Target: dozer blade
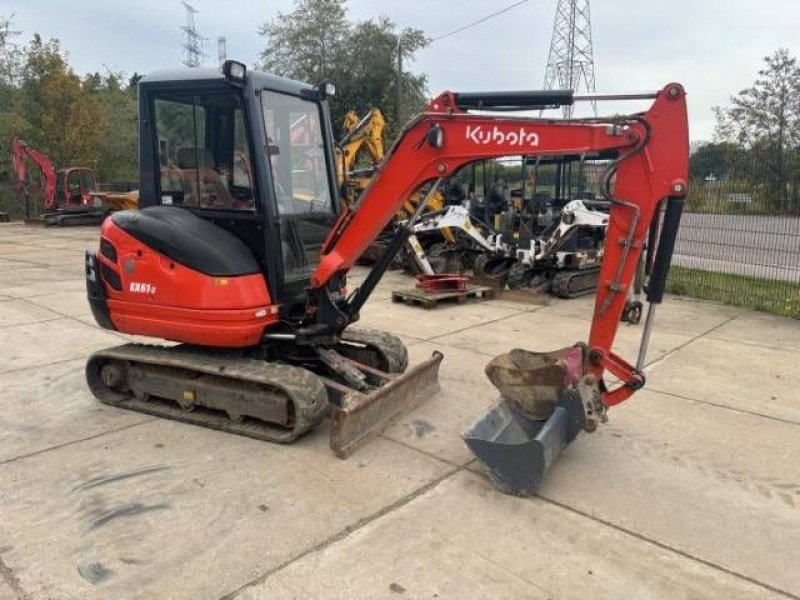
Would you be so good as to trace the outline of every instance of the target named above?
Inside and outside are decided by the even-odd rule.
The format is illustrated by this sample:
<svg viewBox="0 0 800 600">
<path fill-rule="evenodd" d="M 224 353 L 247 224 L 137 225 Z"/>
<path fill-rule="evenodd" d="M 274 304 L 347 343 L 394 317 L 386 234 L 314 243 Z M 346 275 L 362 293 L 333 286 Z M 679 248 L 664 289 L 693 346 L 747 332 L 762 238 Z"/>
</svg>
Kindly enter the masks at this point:
<svg viewBox="0 0 800 600">
<path fill-rule="evenodd" d="M 391 420 L 415 408 L 439 390 L 438 371 L 443 355 L 439 352 L 434 352 L 430 359 L 413 367 L 402 374 L 393 376 L 390 381 L 377 389 L 366 393 L 350 390 L 342 398 L 338 406 L 334 406 L 331 411 L 331 428 L 330 445 L 335 454 L 341 458 L 346 458 L 361 446 L 384 429 Z"/>
<path fill-rule="evenodd" d="M 544 421 L 529 419 L 502 399 L 461 435 L 468 447 L 485 467 L 495 488 L 505 493 L 520 496 L 529 496 L 536 492 L 544 477 L 562 450 L 572 442 L 585 425 L 585 415 L 580 396 L 577 392 L 571 390 L 564 393 L 549 418 Z"/>
</svg>

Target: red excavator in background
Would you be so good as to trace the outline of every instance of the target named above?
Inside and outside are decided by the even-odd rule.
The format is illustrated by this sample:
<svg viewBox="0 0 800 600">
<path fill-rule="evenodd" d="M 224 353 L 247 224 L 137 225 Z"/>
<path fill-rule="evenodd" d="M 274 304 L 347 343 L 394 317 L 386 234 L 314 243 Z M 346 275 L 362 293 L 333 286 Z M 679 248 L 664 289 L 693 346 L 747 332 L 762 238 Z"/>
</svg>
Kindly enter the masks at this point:
<svg viewBox="0 0 800 600">
<path fill-rule="evenodd" d="M 558 453 L 583 430 L 592 431 L 606 418 L 606 408 L 621 403 L 644 385 L 643 363 L 657 305 L 661 301 L 688 180 L 688 132 L 684 88 L 675 82 L 656 92 L 623 96 L 594 96 L 590 99 L 651 99 L 648 111 L 626 116 L 558 121 L 484 111 L 531 111 L 570 104 L 579 99 L 570 91 L 443 93 L 406 126 L 355 206 L 340 206 L 327 97 L 334 92 L 330 84 L 314 87 L 247 70 L 243 64 L 228 60 L 221 70 L 164 71 L 139 81 L 140 165 L 140 210 L 117 212 L 103 223 L 99 248 L 86 254 L 87 294 L 96 321 L 106 329 L 180 342 L 172 347 L 129 344 L 97 352 L 89 358 L 85 372 L 90 389 L 103 403 L 271 441 L 292 442 L 331 413 L 331 447 L 342 458 L 348 455 L 395 416 L 430 397 L 438 387 L 439 354 L 408 370 L 405 344 L 391 333 L 351 327 L 430 197 L 447 177 L 471 160 L 512 155 L 573 155 L 597 150 L 612 156 L 605 174 L 605 197 L 611 205 L 606 245 L 589 339 L 548 354 L 516 350 L 492 360 L 486 370 L 503 399 L 462 436 L 502 491 L 531 494 Z M 648 314 L 636 365 L 613 353 L 613 342 L 644 244 L 649 248 Z M 358 288 L 348 289 L 346 274 L 411 194 L 425 185 L 427 192 L 414 217 L 396 226 L 388 248 Z M 238 152 L 246 155 L 252 176 L 237 179 L 232 165 Z M 291 124 L 306 118 L 306 136 L 293 136 Z"/>
<path fill-rule="evenodd" d="M 102 201 L 95 195 L 97 184 L 94 170 L 86 167 L 67 167 L 56 171 L 50 158 L 42 152 L 33 148 L 18 138 L 12 140 L 12 157 L 18 193 L 25 198 L 27 219 L 31 217 L 30 193 L 28 189 L 26 158 L 32 160 L 40 170 L 42 180 L 43 212 L 37 216 L 48 225 L 58 225 L 99 223 L 105 215 Z"/>
</svg>

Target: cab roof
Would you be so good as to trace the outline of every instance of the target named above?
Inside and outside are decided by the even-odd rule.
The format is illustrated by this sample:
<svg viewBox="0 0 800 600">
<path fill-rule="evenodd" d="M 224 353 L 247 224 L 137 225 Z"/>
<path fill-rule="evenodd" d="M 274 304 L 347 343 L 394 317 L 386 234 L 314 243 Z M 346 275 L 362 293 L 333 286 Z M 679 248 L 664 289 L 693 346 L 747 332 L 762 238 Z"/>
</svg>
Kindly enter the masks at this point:
<svg viewBox="0 0 800 600">
<path fill-rule="evenodd" d="M 225 82 L 221 69 L 215 68 L 201 68 L 185 69 L 170 69 L 156 71 L 144 76 L 139 83 L 146 85 L 154 84 L 159 86 L 173 83 L 180 87 L 197 82 Z M 295 94 L 300 94 L 304 92 L 316 92 L 316 88 L 309 84 L 265 73 L 260 71 L 248 69 L 246 73 L 246 83 L 257 89 L 268 89 Z"/>
</svg>

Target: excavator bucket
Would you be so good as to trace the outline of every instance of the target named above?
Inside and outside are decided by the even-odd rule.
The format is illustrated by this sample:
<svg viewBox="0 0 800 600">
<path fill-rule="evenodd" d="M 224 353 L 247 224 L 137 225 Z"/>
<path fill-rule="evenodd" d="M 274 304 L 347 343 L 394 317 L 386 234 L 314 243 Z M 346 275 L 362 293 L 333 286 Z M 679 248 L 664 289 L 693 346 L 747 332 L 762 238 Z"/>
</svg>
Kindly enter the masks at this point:
<svg viewBox="0 0 800 600">
<path fill-rule="evenodd" d="M 501 400 L 480 417 L 462 436 L 466 444 L 484 466 L 494 486 L 502 492 L 525 497 L 535 493 L 547 472 L 563 449 L 569 445 L 587 424 L 582 398 L 576 387 L 582 372 L 584 350 L 580 345 L 553 352 L 538 353 L 517 349 L 494 358 L 486 368 L 487 375 L 502 394 Z"/>
<path fill-rule="evenodd" d="M 434 352 L 432 357 L 401 374 L 391 375 L 359 365 L 359 368 L 376 378 L 388 378 L 387 382 L 371 392 L 362 392 L 350 389 L 345 390 L 336 406 L 332 407 L 330 445 L 337 457 L 346 458 L 370 439 L 381 432 L 391 421 L 415 408 L 439 390 L 438 371 L 443 355 L 439 352 Z M 332 384 L 326 381 L 326 385 Z"/>
</svg>

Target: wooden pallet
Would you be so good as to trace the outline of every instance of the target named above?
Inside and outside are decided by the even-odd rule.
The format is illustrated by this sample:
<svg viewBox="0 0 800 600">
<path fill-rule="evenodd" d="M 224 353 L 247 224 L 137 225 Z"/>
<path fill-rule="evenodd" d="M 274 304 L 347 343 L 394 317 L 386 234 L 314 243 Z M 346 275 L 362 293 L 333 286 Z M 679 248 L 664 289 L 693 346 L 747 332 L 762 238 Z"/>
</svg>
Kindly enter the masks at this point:
<svg viewBox="0 0 800 600">
<path fill-rule="evenodd" d="M 491 299 L 497 290 L 484 286 L 468 286 L 466 290 L 434 293 L 427 293 L 419 289 L 410 288 L 410 289 L 398 290 L 392 291 L 392 302 L 403 302 L 408 305 L 415 305 L 427 309 L 435 308 L 441 302 L 454 302 L 460 304 L 466 303 L 468 299 Z"/>
</svg>

